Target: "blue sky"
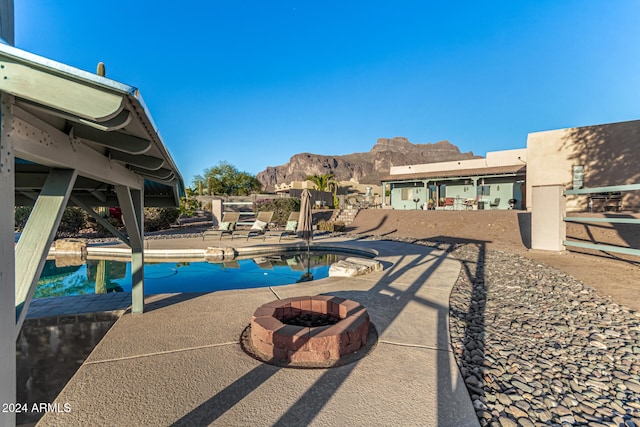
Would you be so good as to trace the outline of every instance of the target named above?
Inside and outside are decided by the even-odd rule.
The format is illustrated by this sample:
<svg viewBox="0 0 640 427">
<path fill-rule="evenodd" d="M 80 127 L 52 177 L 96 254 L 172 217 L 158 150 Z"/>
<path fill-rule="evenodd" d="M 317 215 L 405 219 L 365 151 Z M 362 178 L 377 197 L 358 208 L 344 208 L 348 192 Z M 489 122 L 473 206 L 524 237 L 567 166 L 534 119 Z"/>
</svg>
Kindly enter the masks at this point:
<svg viewBox="0 0 640 427">
<path fill-rule="evenodd" d="M 107 77 L 138 87 L 187 184 L 205 169 L 225 160 L 249 174 L 286 163 L 293 154 L 304 152 L 332 155 L 369 151 L 379 137 L 404 136 L 416 144 L 447 139 L 464 151 L 482 155 L 489 151 L 525 147 L 528 132 L 640 119 L 640 4 L 637 0 L 435 1 L 248 1 L 157 1 L 113 0 L 108 2 L 36 0 L 15 1 L 16 47 L 92 72 L 100 60 L 106 64 Z"/>
</svg>

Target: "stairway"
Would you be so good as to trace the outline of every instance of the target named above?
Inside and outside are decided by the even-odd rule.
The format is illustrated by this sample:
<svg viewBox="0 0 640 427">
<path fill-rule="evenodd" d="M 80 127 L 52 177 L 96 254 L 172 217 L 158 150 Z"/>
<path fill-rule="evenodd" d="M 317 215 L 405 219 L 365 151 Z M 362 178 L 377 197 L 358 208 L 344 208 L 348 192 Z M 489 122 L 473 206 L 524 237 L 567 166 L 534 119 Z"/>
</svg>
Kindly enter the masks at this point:
<svg viewBox="0 0 640 427">
<path fill-rule="evenodd" d="M 331 221 L 336 222 L 341 222 L 347 225 L 351 224 L 360 210 L 353 208 L 349 208 L 347 209 L 340 209 L 336 210 L 332 218 L 331 217 Z"/>
</svg>

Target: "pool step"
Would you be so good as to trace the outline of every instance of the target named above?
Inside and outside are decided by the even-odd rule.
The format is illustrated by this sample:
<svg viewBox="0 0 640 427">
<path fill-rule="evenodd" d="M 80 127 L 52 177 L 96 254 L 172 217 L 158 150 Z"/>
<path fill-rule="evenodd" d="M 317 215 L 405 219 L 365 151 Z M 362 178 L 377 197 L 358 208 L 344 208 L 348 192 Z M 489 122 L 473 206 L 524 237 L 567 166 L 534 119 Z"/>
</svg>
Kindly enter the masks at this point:
<svg viewBox="0 0 640 427">
<path fill-rule="evenodd" d="M 354 277 L 370 273 L 374 271 L 382 271 L 382 264 L 374 259 L 367 259 L 350 257 L 343 260 L 341 260 L 331 265 L 329 271 L 329 277 Z"/>
</svg>

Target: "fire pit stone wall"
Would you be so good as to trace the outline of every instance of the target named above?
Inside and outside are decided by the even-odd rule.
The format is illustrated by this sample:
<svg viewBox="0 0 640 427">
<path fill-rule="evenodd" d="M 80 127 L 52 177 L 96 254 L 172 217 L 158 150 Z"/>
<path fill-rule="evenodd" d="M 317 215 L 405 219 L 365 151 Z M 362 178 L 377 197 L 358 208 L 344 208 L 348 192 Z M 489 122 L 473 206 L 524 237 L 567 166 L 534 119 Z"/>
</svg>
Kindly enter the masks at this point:
<svg viewBox="0 0 640 427">
<path fill-rule="evenodd" d="M 254 313 L 251 320 L 251 340 L 254 347 L 261 356 L 268 360 L 274 359 L 281 362 L 300 363 L 338 361 L 342 356 L 355 352 L 366 344 L 370 321 L 366 308 L 357 302 L 336 297 L 319 295 L 292 298 L 270 302 L 258 308 Z M 290 318 L 301 315 L 309 315 L 314 316 L 329 315 L 338 319 L 336 324 L 322 326 L 302 326 L 286 323 Z"/>
</svg>

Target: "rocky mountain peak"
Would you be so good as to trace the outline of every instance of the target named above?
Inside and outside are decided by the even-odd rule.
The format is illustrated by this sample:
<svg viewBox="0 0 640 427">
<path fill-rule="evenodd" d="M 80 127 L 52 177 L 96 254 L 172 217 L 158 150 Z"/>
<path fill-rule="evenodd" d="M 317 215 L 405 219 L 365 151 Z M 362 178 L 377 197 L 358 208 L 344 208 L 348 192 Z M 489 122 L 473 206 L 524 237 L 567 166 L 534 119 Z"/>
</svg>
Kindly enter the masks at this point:
<svg viewBox="0 0 640 427">
<path fill-rule="evenodd" d="M 317 154 L 303 153 L 292 156 L 289 163 L 275 167 L 269 167 L 257 175 L 257 179 L 261 182 L 265 191 L 273 191 L 276 184 L 288 183 L 303 180 L 310 175 L 319 175 L 333 173 L 336 180 L 347 181 L 351 180 L 367 184 L 379 184 L 381 178 L 389 174 L 390 167 L 408 165 L 478 158 L 473 152 L 461 153 L 458 147 L 445 140 L 436 143 L 416 144 L 412 143 L 405 137 L 395 137 L 393 138 L 379 138 L 376 143 L 369 152 L 351 154 L 339 156 L 326 156 Z"/>
</svg>

